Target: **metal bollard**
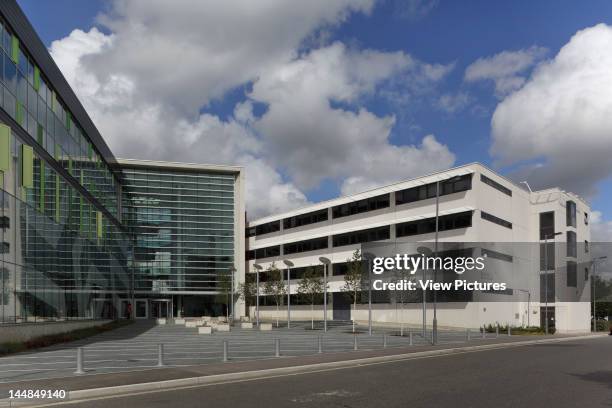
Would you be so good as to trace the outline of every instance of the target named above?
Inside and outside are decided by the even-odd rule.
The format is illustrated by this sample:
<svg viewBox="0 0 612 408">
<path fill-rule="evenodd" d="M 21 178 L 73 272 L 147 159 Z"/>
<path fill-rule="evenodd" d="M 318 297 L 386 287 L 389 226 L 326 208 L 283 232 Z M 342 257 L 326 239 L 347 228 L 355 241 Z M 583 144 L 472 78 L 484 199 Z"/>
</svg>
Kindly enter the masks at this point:
<svg viewBox="0 0 612 408">
<path fill-rule="evenodd" d="M 157 367 L 162 367 L 165 365 L 164 362 L 164 345 L 160 343 L 159 345 L 158 343 L 158 362 Z"/>
<path fill-rule="evenodd" d="M 471 332 L 469 328 L 467 329 L 466 330 L 466 340 L 468 343 L 471 339 Z"/>
<path fill-rule="evenodd" d="M 409 333 L 409 345 L 412 346 L 413 344 L 413 334 L 411 330 Z"/>
<path fill-rule="evenodd" d="M 280 357 L 280 340 L 281 339 L 277 338 L 275 340 L 275 357 Z"/>
<path fill-rule="evenodd" d="M 353 344 L 354 348 L 352 349 L 357 350 L 358 350 L 358 346 L 357 335 L 354 335 L 354 346 Z"/>
<path fill-rule="evenodd" d="M 322 338 L 319 334 L 318 339 L 318 353 L 322 353 Z"/>
<path fill-rule="evenodd" d="M 509 336 L 513 335 L 511 333 L 511 328 L 508 324 L 507 332 L 508 336 Z"/>
<path fill-rule="evenodd" d="M 496 338 L 499 337 L 499 325 L 497 325 L 496 328 Z"/>
<path fill-rule="evenodd" d="M 227 340 L 223 340 L 223 362 L 227 362 L 228 360 L 228 342 Z"/>
<path fill-rule="evenodd" d="M 386 348 L 387 346 L 387 335 L 385 334 L 383 334 L 383 348 Z"/>
<path fill-rule="evenodd" d="M 78 347 L 77 350 L 77 367 L 75 372 L 73 373 L 78 374 L 84 374 L 85 372 L 83 367 L 84 363 L 83 347 Z"/>
</svg>

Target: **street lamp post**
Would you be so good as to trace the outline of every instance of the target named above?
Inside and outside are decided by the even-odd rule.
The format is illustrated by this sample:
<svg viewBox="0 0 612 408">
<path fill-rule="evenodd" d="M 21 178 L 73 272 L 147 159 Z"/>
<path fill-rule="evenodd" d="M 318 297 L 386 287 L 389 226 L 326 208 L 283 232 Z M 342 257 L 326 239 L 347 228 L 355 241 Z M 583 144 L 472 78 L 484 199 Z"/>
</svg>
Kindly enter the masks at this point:
<svg viewBox="0 0 612 408">
<path fill-rule="evenodd" d="M 261 265 L 257 264 L 253 264 L 253 265 L 256 270 L 256 324 L 258 328 L 260 325 L 259 304 L 260 291 L 259 276 L 260 271 L 263 269 Z"/>
<path fill-rule="evenodd" d="M 595 291 L 596 283 L 595 285 L 596 271 L 596 263 L 597 261 L 601 261 L 607 259 L 607 256 L 603 256 L 592 259 L 593 270 L 591 276 L 593 290 L 592 288 L 593 310 L 593 332 L 597 331 L 596 321 L 597 323 L 596 314 L 596 302 Z"/>
<path fill-rule="evenodd" d="M 549 272 L 548 263 L 548 239 L 552 237 L 553 241 L 555 236 L 561 235 L 561 231 L 556 233 L 548 234 L 544 234 L 544 254 L 545 286 L 545 334 L 548 335 L 549 333 L 548 307 L 548 270 Z M 553 247 L 554 249 L 554 242 Z M 554 271 L 554 264 L 553 269 Z"/>
<path fill-rule="evenodd" d="M 328 267 L 331 263 L 331 262 L 328 258 L 324 257 L 320 257 L 319 260 L 324 266 L 324 332 L 327 332 L 327 277 Z"/>
<path fill-rule="evenodd" d="M 371 274 L 372 266 L 372 260 L 376 257 L 370 253 L 365 253 L 361 256 L 368 261 L 368 330 L 370 337 L 372 334 L 372 278 Z"/>
<path fill-rule="evenodd" d="M 283 260 L 284 263 L 287 267 L 287 320 L 288 328 L 290 328 L 291 319 L 290 316 L 291 309 L 290 309 L 291 281 L 291 277 L 290 273 L 291 269 L 294 265 L 294 263 L 289 260 Z"/>
</svg>

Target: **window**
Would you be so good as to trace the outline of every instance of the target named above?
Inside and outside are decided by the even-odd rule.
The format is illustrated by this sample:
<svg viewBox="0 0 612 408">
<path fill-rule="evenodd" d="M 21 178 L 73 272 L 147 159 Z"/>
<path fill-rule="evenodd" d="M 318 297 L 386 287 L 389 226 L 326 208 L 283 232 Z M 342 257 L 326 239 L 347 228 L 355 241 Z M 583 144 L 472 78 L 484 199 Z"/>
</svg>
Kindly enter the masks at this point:
<svg viewBox="0 0 612 408">
<path fill-rule="evenodd" d="M 314 239 L 301 241 L 292 243 L 284 244 L 284 255 L 291 254 L 311 251 L 328 248 L 328 237 L 322 237 L 320 238 L 316 238 Z"/>
<path fill-rule="evenodd" d="M 260 259 L 264 258 L 280 256 L 280 244 L 275 246 L 260 248 L 255 250 L 251 250 L 247 251 L 246 256 L 246 260 Z"/>
<path fill-rule="evenodd" d="M 570 200 L 566 202 L 566 225 L 569 226 L 576 227 L 576 203 Z"/>
<path fill-rule="evenodd" d="M 369 198 L 349 203 L 336 206 L 332 208 L 332 214 L 333 218 L 338 218 L 375 210 L 389 207 L 389 194 L 385 194 L 378 196 Z"/>
<path fill-rule="evenodd" d="M 483 248 L 481 251 L 482 252 L 482 256 L 485 256 L 489 258 L 496 259 L 508 262 L 513 262 L 513 256 L 509 255 L 495 251 Z"/>
<path fill-rule="evenodd" d="M 570 287 L 577 287 L 577 266 L 576 262 L 572 261 L 567 261 L 567 286 Z"/>
<path fill-rule="evenodd" d="M 576 233 L 572 231 L 567 231 L 566 236 L 566 241 L 567 241 L 566 245 L 567 249 L 566 252 L 566 256 L 571 257 L 576 257 L 577 255 L 577 248 Z"/>
<path fill-rule="evenodd" d="M 584 215 L 584 224 L 587 225 L 589 224 L 589 217 L 587 212 L 585 212 Z"/>
<path fill-rule="evenodd" d="M 540 270 L 543 271 L 555 270 L 555 242 L 548 242 L 546 245 L 546 253 L 545 250 L 545 244 L 543 243 L 540 244 Z"/>
<path fill-rule="evenodd" d="M 590 268 L 586 267 L 584 269 L 584 280 L 587 281 L 588 281 L 589 277 L 589 269 Z"/>
<path fill-rule="evenodd" d="M 288 229 L 302 226 L 316 223 L 328 220 L 328 209 L 320 210 L 304 214 L 294 216 L 283 220 L 283 228 Z"/>
<path fill-rule="evenodd" d="M 512 196 L 512 191 L 506 187 L 495 181 L 481 174 L 480 177 L 481 182 L 482 182 L 509 196 Z"/>
<path fill-rule="evenodd" d="M 584 251 L 585 253 L 589 253 L 589 242 L 590 241 L 586 240 L 584 242 Z"/>
<path fill-rule="evenodd" d="M 486 212 L 482 211 L 481 212 L 481 218 L 499 225 L 507 228 L 512 229 L 512 223 L 495 216 Z"/>
<path fill-rule="evenodd" d="M 396 236 L 399 237 L 431 233 L 435 232 L 435 218 L 430 218 L 414 221 L 404 223 L 396 224 Z M 443 231 L 470 227 L 472 224 L 472 211 L 469 211 L 460 213 L 447 215 L 439 217 L 439 231 Z"/>
<path fill-rule="evenodd" d="M 0 219 L 0 228 L 5 229 L 10 228 L 10 218 L 7 216 L 1 216 Z"/>
<path fill-rule="evenodd" d="M 385 227 L 374 228 L 360 231 L 334 235 L 333 238 L 333 247 L 364 243 L 369 242 L 390 239 L 390 226 L 383 226 Z"/>
<path fill-rule="evenodd" d="M 10 244 L 7 242 L 2 242 L 2 244 L 0 247 L 0 253 L 5 254 L 9 253 L 10 251 Z"/>
<path fill-rule="evenodd" d="M 275 232 L 280 230 L 280 221 L 275 221 L 273 222 L 272 222 L 256 226 L 256 235 L 263 235 L 269 233 Z"/>
<path fill-rule="evenodd" d="M 547 238 L 550 239 L 554 236 L 555 231 L 555 227 L 554 212 L 547 212 L 543 213 L 540 213 L 540 240 L 543 240 Z"/>
<path fill-rule="evenodd" d="M 248 227 L 250 228 L 246 228 L 245 235 L 247 238 L 250 237 L 256 236 L 256 227 Z"/>
<path fill-rule="evenodd" d="M 395 194 L 396 205 L 398 205 L 436 197 L 436 183 L 429 183 L 429 184 L 418 186 L 403 190 L 397 191 Z M 471 190 L 471 184 L 472 174 L 459 176 L 440 182 L 440 196 L 468 190 Z"/>
</svg>

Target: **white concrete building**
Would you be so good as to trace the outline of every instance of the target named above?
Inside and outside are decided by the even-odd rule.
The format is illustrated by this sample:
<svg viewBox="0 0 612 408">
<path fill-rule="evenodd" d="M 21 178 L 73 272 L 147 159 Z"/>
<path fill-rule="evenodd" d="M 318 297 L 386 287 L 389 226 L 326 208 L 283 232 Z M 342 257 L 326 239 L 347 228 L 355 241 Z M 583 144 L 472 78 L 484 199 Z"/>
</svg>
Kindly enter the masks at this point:
<svg viewBox="0 0 612 408">
<path fill-rule="evenodd" d="M 478 327 L 484 324 L 509 324 L 514 326 L 543 325 L 547 292 L 549 322 L 560 332 L 588 332 L 590 323 L 589 254 L 590 229 L 588 224 L 590 208 L 580 197 L 557 188 L 531 192 L 480 164 L 474 163 L 368 191 L 323 202 L 300 209 L 247 222 L 247 273 L 255 273 L 254 263 L 266 270 L 274 261 L 278 268 L 285 268 L 282 260 L 289 260 L 295 265 L 292 269 L 291 294 L 296 295 L 300 277 L 305 267 L 320 265 L 319 257 L 328 257 L 333 263 L 328 274 L 330 298 L 327 319 L 368 321 L 368 301 L 352 311 L 343 292 L 345 263 L 355 250 L 367 246 L 385 244 L 383 252 L 395 247 L 400 254 L 410 245 L 433 242 L 435 237 L 436 183 L 440 181 L 439 216 L 439 241 L 442 248 L 462 248 L 477 256 L 487 255 L 487 271 L 459 276 L 454 278 L 488 281 L 507 280 L 509 290 L 504 293 L 475 293 L 459 300 L 443 299 L 438 302 L 438 323 L 440 327 Z M 421 325 L 423 305 L 419 300 L 400 305 L 397 295 L 374 294 L 373 320 L 377 323 Z M 310 307 L 295 305 L 291 312 L 292 320 L 311 319 Z M 556 243 L 549 245 L 548 257 L 549 273 L 544 272 L 544 237 Z M 272 318 L 276 313 L 276 307 L 261 306 L 260 318 Z M 432 304 L 428 301 L 426 319 L 431 326 Z M 324 315 L 319 304 L 314 314 L 320 319 Z M 279 316 L 286 320 L 286 305 Z M 297 296 L 292 296 L 291 303 L 296 304 Z M 442 275 L 439 280 L 449 279 Z"/>
</svg>

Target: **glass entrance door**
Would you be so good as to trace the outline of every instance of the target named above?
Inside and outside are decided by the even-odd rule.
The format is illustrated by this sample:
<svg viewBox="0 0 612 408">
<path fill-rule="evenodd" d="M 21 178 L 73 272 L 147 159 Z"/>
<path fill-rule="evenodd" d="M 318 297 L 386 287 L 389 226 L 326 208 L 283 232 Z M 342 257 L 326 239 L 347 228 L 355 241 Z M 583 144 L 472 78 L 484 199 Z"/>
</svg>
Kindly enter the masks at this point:
<svg viewBox="0 0 612 408">
<path fill-rule="evenodd" d="M 146 299 L 136 299 L 135 302 L 135 308 L 134 306 L 135 313 L 134 317 L 137 319 L 144 319 L 148 318 L 148 300 Z"/>
<path fill-rule="evenodd" d="M 151 318 L 169 318 L 171 314 L 171 303 L 170 299 L 155 299 L 151 301 Z"/>
</svg>

